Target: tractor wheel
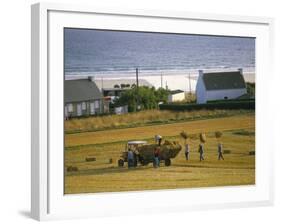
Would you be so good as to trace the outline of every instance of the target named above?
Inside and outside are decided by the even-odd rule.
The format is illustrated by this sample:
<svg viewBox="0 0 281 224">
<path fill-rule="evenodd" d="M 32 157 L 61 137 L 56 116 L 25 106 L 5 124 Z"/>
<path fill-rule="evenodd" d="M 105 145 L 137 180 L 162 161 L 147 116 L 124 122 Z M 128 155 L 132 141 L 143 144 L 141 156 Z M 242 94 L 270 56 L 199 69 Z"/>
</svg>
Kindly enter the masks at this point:
<svg viewBox="0 0 281 224">
<path fill-rule="evenodd" d="M 119 167 L 123 167 L 124 165 L 124 160 L 123 159 L 119 159 L 118 161 L 118 165 Z"/>
<path fill-rule="evenodd" d="M 171 160 L 169 159 L 165 159 L 165 166 L 170 166 L 171 164 Z"/>
</svg>

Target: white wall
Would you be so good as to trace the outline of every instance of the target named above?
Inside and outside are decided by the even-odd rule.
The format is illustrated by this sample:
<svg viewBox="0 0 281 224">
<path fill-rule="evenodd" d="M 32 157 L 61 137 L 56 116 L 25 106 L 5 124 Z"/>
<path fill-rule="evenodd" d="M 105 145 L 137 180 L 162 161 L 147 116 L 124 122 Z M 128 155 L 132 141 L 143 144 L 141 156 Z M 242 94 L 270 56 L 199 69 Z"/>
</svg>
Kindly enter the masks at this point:
<svg viewBox="0 0 281 224">
<path fill-rule="evenodd" d="M 243 89 L 222 90 L 217 90 L 207 91 L 206 94 L 206 101 L 213 100 L 217 100 L 224 99 L 226 96 L 229 99 L 234 99 L 242 95 L 246 94 L 246 89 L 245 88 Z"/>
<path fill-rule="evenodd" d="M 198 76 L 198 78 L 196 88 L 196 100 L 198 104 L 201 104 L 206 103 L 206 89 L 204 83 L 202 74 Z"/>
<path fill-rule="evenodd" d="M 0 94 L 2 107 L 0 111 L 1 123 L 0 135 L 1 139 L 1 158 L 0 167 L 1 173 L 0 196 L 0 222 L 5 224 L 16 223 L 37 223 L 29 218 L 30 200 L 30 4 L 40 0 L 7 0 L 1 2 L 0 25 L 1 29 L 0 42 L 1 48 L 0 52 L 1 70 Z M 80 223 L 119 224 L 132 223 L 136 224 L 153 223 L 169 224 L 174 223 L 230 224 L 245 223 L 281 223 L 281 199 L 280 195 L 281 183 L 281 150 L 275 150 L 276 164 L 275 178 L 276 198 L 274 207 L 268 207 L 199 211 L 185 213 L 163 214 L 152 214 L 140 216 L 129 217 L 101 218 L 97 220 L 82 220 L 51 222 L 62 224 Z M 279 1 L 275 0 L 248 1 L 242 0 L 214 0 L 210 1 L 202 0 L 137 0 L 133 1 L 129 0 L 80 0 L 78 4 L 95 4 L 99 6 L 129 8 L 189 11 L 214 13 L 276 17 L 275 48 L 275 59 L 281 60 L 281 17 Z M 280 149 L 280 143 L 274 140 L 280 138 L 281 128 L 281 104 L 274 104 L 276 97 L 280 95 L 281 76 L 276 73 L 272 88 L 264 93 L 268 96 L 268 105 L 272 110 L 272 118 L 273 124 L 270 131 L 276 130 L 272 140 L 276 143 L 276 149 Z M 55 2 L 77 3 L 77 0 L 56 0 Z M 16 106 L 22 110 L 11 110 Z M 280 71 L 275 65 L 275 71 Z M 13 89 L 9 84 L 13 83 Z"/>
<path fill-rule="evenodd" d="M 175 94 L 170 94 L 168 97 L 168 102 L 172 102 L 183 101 L 185 98 L 185 93 L 183 92 Z"/>
</svg>

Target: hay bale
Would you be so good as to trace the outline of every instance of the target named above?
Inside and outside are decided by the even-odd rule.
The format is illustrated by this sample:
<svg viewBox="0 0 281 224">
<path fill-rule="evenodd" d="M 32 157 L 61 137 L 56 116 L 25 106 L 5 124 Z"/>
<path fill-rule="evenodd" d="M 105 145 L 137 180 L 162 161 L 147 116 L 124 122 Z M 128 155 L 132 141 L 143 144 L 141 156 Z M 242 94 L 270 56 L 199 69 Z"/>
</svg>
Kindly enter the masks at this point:
<svg viewBox="0 0 281 224">
<path fill-rule="evenodd" d="M 109 164 L 112 164 L 113 163 L 113 159 L 111 157 L 109 160 Z"/>
<path fill-rule="evenodd" d="M 223 153 L 226 154 L 230 154 L 231 152 L 231 150 L 223 150 Z"/>
<path fill-rule="evenodd" d="M 96 161 L 96 158 L 94 157 L 87 157 L 86 156 L 85 161 L 88 162 Z"/>
<path fill-rule="evenodd" d="M 165 140 L 163 144 L 164 145 L 172 145 L 172 143 L 170 141 L 166 140 Z"/>
<path fill-rule="evenodd" d="M 204 143 L 206 142 L 206 137 L 205 133 L 200 133 L 199 137 L 201 142 Z"/>
<path fill-rule="evenodd" d="M 184 131 L 183 130 L 180 134 L 181 137 L 186 140 L 188 138 L 188 134 Z"/>
<path fill-rule="evenodd" d="M 67 168 L 67 172 L 77 172 L 78 171 L 78 167 L 74 166 L 68 166 Z"/>
<path fill-rule="evenodd" d="M 255 151 L 249 151 L 249 155 L 255 155 Z"/>
<path fill-rule="evenodd" d="M 222 132 L 218 131 L 216 131 L 215 134 L 215 136 L 217 139 L 222 137 Z"/>
</svg>

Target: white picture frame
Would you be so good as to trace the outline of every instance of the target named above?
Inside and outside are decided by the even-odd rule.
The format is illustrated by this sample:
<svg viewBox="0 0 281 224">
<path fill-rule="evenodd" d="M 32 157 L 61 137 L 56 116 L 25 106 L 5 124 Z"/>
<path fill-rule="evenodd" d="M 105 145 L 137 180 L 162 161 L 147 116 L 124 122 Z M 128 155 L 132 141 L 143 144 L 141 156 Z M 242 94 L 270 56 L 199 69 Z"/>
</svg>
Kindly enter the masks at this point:
<svg viewBox="0 0 281 224">
<path fill-rule="evenodd" d="M 179 12 L 109 9 L 98 9 L 92 6 L 87 6 L 41 3 L 32 5 L 32 125 L 32 164 L 31 175 L 32 179 L 31 188 L 31 213 L 33 218 L 39 220 L 126 215 L 129 208 L 131 214 L 176 212 L 199 209 L 269 205 L 273 204 L 273 147 L 270 134 L 264 129 L 270 122 L 270 111 L 267 105 L 265 90 L 270 88 L 271 82 L 266 74 L 272 74 L 273 26 L 274 21 L 270 18 Z M 63 99 L 63 40 L 62 35 L 63 27 L 92 28 L 119 30 L 150 31 L 217 35 L 248 36 L 256 38 L 256 123 L 256 184 L 253 186 L 206 188 L 151 191 L 70 195 L 65 196 L 63 192 L 63 116 L 64 112 Z M 132 212 L 131 206 L 133 203 L 135 207 Z"/>
</svg>

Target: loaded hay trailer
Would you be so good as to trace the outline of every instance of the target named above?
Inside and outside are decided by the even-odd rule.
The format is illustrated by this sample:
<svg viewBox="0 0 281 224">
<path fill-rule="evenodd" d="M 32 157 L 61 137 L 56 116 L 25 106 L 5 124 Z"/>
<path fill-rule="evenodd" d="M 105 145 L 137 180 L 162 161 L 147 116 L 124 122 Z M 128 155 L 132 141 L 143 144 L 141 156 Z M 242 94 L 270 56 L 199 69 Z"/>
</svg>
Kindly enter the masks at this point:
<svg viewBox="0 0 281 224">
<path fill-rule="evenodd" d="M 128 161 L 128 149 L 132 150 L 134 154 L 134 166 L 138 166 L 136 165 L 140 164 L 143 166 L 147 165 L 150 163 L 154 163 L 154 149 L 159 146 L 156 144 L 149 144 L 148 145 L 146 141 L 129 141 L 126 145 L 125 151 L 123 152 L 122 153 L 118 161 L 118 165 L 119 167 L 123 167 L 126 161 L 127 163 Z M 182 149 L 181 145 L 177 142 L 175 142 L 165 141 L 164 144 L 160 145 L 160 151 L 159 160 L 164 162 L 165 166 L 170 166 L 171 164 L 171 159 L 176 157 Z"/>
</svg>

